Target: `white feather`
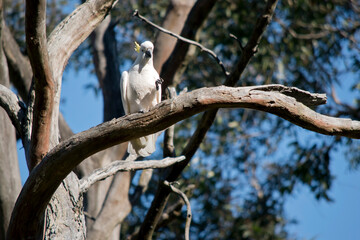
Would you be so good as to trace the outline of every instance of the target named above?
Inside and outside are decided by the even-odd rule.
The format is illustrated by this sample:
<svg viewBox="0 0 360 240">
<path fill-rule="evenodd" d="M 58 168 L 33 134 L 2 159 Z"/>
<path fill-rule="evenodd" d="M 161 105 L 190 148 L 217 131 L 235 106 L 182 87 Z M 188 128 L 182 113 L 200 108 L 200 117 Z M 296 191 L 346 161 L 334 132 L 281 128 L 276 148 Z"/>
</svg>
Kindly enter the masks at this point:
<svg viewBox="0 0 360 240">
<path fill-rule="evenodd" d="M 161 86 L 156 90 L 156 81 L 160 79 L 159 75 L 153 66 L 153 53 L 154 45 L 149 41 L 142 43 L 136 60 L 129 70 L 122 73 L 120 85 L 121 95 L 123 106 L 126 114 L 136 113 L 141 111 L 144 112 L 148 111 L 161 101 Z M 159 133 L 157 133 L 130 141 L 128 147 L 128 151 L 130 155 L 135 155 L 145 157 L 151 155 L 155 150 L 155 144 Z"/>
</svg>

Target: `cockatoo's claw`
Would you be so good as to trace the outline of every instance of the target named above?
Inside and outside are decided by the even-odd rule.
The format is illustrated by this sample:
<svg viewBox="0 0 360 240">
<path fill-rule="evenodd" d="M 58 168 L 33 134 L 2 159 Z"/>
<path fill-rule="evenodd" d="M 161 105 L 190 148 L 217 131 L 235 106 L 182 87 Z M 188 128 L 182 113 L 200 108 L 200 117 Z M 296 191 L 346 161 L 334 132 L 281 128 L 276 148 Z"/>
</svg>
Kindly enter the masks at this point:
<svg viewBox="0 0 360 240">
<path fill-rule="evenodd" d="M 159 85 L 161 85 L 164 81 L 161 77 L 159 80 L 158 78 L 155 82 L 156 86 L 156 90 L 159 90 Z"/>
<path fill-rule="evenodd" d="M 139 109 L 139 113 L 144 113 L 145 111 L 141 109 L 140 111 Z"/>
</svg>

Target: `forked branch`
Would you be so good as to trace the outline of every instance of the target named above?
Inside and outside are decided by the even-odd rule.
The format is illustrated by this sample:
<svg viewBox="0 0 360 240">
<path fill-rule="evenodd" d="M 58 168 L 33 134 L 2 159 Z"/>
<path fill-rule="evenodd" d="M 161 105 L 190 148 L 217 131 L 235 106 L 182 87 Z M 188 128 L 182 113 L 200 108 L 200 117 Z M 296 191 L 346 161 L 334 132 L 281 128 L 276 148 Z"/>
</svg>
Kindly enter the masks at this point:
<svg viewBox="0 0 360 240">
<path fill-rule="evenodd" d="M 187 197 L 185 193 L 184 193 L 179 189 L 173 186 L 175 184 L 171 183 L 167 182 L 169 181 L 164 181 L 164 184 L 168 186 L 169 186 L 172 191 L 180 196 L 186 205 L 187 207 L 187 211 L 185 229 L 185 240 L 189 240 L 189 234 L 191 221 L 192 217 L 191 206 L 190 202 Z"/>
</svg>

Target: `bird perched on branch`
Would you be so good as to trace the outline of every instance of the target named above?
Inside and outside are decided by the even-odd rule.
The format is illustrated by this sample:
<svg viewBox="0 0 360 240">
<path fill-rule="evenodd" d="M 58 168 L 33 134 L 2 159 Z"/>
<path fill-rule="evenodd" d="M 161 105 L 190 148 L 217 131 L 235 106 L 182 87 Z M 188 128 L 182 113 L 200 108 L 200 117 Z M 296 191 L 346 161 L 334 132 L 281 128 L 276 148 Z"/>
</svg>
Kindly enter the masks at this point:
<svg viewBox="0 0 360 240">
<path fill-rule="evenodd" d="M 120 82 L 120 88 L 123 106 L 126 114 L 149 111 L 153 107 L 161 101 L 161 85 L 162 81 L 157 72 L 153 66 L 153 51 L 154 47 L 153 43 L 149 41 L 145 41 L 140 45 L 135 42 L 135 51 L 138 52 L 138 56 L 128 72 L 124 71 L 122 74 Z M 128 147 L 128 153 L 132 155 L 145 157 L 151 155 L 155 150 L 155 145 L 157 137 L 160 133 L 156 133 L 151 135 L 146 136 L 130 141 Z"/>
</svg>

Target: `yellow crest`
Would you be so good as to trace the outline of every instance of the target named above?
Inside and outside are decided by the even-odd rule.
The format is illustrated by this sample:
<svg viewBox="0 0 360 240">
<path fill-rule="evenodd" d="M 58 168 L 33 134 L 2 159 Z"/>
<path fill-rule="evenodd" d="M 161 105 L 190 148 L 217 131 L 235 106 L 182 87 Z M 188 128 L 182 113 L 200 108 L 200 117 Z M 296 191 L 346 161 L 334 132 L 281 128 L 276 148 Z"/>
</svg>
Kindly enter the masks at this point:
<svg viewBox="0 0 360 240">
<path fill-rule="evenodd" d="M 140 52 L 140 48 L 141 48 L 139 44 L 135 41 L 135 43 L 134 41 L 135 45 L 134 49 L 136 52 Z"/>
</svg>

